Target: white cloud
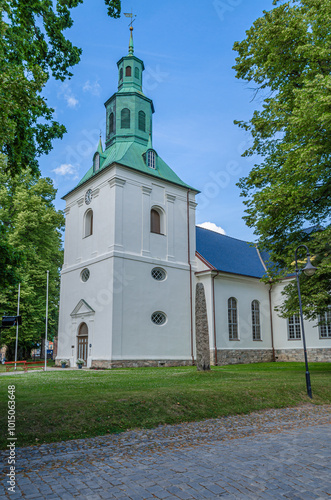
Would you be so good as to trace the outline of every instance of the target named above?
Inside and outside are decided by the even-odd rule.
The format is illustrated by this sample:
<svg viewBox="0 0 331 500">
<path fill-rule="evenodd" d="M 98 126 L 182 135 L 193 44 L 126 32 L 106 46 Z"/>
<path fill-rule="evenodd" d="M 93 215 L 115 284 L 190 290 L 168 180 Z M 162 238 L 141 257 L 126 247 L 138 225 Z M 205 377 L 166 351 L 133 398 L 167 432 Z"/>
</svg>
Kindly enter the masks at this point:
<svg viewBox="0 0 331 500">
<path fill-rule="evenodd" d="M 68 83 L 63 83 L 58 93 L 58 97 L 64 96 L 63 97 L 66 102 L 68 107 L 72 108 L 76 108 L 79 103 L 78 99 L 75 97 Z"/>
<path fill-rule="evenodd" d="M 59 166 L 52 170 L 55 174 L 62 176 L 75 176 L 76 179 L 77 175 L 77 170 L 73 165 L 69 164 L 63 164 Z"/>
<path fill-rule="evenodd" d="M 100 95 L 101 86 L 99 85 L 98 81 L 96 81 L 93 83 L 92 84 L 89 80 L 84 84 L 83 89 L 84 92 L 89 92 L 93 95 L 98 96 Z"/>
<path fill-rule="evenodd" d="M 68 107 L 73 108 L 74 108 L 78 105 L 79 101 L 73 96 L 65 95 L 65 98 L 67 102 Z"/>
<path fill-rule="evenodd" d="M 201 224 L 197 224 L 198 227 L 200 227 L 219 233 L 225 235 L 226 233 L 224 229 L 218 226 L 214 223 L 210 222 L 205 222 Z"/>
</svg>

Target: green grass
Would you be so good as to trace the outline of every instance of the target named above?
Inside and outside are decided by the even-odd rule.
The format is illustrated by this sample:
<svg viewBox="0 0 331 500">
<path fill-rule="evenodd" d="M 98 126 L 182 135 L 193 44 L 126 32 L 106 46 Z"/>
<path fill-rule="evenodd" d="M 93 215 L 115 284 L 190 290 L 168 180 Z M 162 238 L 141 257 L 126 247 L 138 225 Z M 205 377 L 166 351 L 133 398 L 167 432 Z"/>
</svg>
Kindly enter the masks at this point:
<svg viewBox="0 0 331 500">
<path fill-rule="evenodd" d="M 258 364 L 215 367 L 209 372 L 197 372 L 195 367 L 120 369 L 103 371 L 85 370 L 41 372 L 0 377 L 0 427 L 3 431 L 0 440 L 0 447 L 6 447 L 7 385 L 16 385 L 16 433 L 18 446 L 114 433 L 134 428 L 150 428 L 162 424 L 170 424 L 243 413 L 269 408 L 279 408 L 304 404 L 312 401 L 306 395 L 304 363 L 262 363 Z M 314 404 L 331 403 L 331 363 L 310 363 L 311 380 Z"/>
</svg>

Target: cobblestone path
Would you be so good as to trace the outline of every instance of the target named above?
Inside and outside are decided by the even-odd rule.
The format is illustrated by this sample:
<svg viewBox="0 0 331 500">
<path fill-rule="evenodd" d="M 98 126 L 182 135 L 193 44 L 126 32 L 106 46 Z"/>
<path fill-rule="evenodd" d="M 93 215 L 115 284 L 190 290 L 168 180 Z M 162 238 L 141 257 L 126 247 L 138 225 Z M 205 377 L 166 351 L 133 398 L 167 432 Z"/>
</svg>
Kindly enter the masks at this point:
<svg viewBox="0 0 331 500">
<path fill-rule="evenodd" d="M 5 474 L 8 473 L 7 452 L 1 452 L 1 471 L 0 498 L 49 499 L 122 499 L 140 500 L 145 499 L 284 499 L 296 500 L 331 499 L 331 406 L 306 405 L 302 407 L 262 411 L 243 416 L 235 416 L 171 426 L 161 426 L 155 429 L 129 431 L 122 434 L 36 446 L 17 448 L 16 493 L 8 493 Z"/>
</svg>

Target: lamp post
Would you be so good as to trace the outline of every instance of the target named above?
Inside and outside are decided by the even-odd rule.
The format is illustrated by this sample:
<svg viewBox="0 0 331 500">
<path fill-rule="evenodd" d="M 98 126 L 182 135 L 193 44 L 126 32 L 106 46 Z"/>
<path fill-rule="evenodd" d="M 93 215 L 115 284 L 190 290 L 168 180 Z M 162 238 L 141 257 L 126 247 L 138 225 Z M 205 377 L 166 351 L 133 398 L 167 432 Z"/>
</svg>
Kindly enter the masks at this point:
<svg viewBox="0 0 331 500">
<path fill-rule="evenodd" d="M 301 295 L 300 288 L 299 275 L 300 271 L 298 267 L 297 257 L 297 253 L 300 248 L 305 248 L 306 250 L 307 264 L 302 270 L 307 276 L 311 276 L 315 273 L 316 269 L 310 262 L 310 254 L 307 245 L 299 245 L 295 251 L 296 276 L 298 292 L 300 313 L 301 325 L 303 343 L 304 353 L 306 372 L 306 378 L 307 394 L 311 399 L 312 397 L 311 384 L 310 380 L 310 376 L 308 367 L 308 363 L 306 345 L 304 327 L 304 323 L 302 307 Z"/>
</svg>

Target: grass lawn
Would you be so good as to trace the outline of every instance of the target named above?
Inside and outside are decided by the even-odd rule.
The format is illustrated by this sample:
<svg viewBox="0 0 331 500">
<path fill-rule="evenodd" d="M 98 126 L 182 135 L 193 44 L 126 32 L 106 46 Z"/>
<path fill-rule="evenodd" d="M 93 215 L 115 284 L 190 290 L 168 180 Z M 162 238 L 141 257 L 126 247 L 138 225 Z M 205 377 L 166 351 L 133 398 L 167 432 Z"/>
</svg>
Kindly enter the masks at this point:
<svg viewBox="0 0 331 500">
<path fill-rule="evenodd" d="M 38 372 L 0 377 L 0 445 L 3 449 L 7 443 L 7 385 L 16 385 L 16 428 L 17 446 L 101 435 L 139 427 L 151 428 L 161 424 L 170 424 L 249 412 L 269 408 L 278 408 L 312 402 L 306 395 L 305 370 L 303 363 L 263 363 L 247 365 L 233 365 L 213 368 L 210 372 L 197 372 L 195 367 L 119 369 L 103 371 L 86 370 Z M 331 403 L 331 363 L 309 363 L 314 404 Z"/>
</svg>

